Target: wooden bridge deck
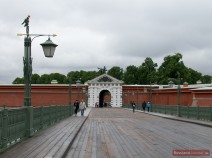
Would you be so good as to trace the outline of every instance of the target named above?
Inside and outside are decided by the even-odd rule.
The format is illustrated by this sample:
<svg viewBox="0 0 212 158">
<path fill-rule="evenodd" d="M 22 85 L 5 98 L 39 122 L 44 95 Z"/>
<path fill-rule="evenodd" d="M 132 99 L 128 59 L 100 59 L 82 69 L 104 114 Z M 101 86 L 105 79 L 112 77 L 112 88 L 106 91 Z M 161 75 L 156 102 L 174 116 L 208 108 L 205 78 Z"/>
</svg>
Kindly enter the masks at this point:
<svg viewBox="0 0 212 158">
<path fill-rule="evenodd" d="M 31 158 L 36 157 L 40 158 L 44 157 L 48 158 L 53 157 L 59 157 L 76 158 L 142 158 L 140 157 L 149 158 L 164 158 L 177 157 L 172 155 L 173 150 L 179 149 L 186 150 L 191 150 L 193 149 L 200 150 L 204 149 L 212 151 L 212 128 L 166 119 L 141 113 L 132 113 L 132 111 L 114 108 L 107 108 L 109 109 L 99 108 L 95 109 L 93 108 L 87 120 L 85 121 L 85 117 L 72 117 L 64 121 L 57 125 L 40 132 L 35 136 L 17 145 L 1 155 L 0 156 L 2 158 L 13 158 L 18 157 L 22 158 L 27 157 Z M 73 132 L 78 130 L 83 122 L 84 120 L 85 122 L 78 134 L 75 140 L 71 146 L 68 145 L 73 139 Z M 64 151 L 69 151 L 65 154 L 64 156 Z"/>
</svg>

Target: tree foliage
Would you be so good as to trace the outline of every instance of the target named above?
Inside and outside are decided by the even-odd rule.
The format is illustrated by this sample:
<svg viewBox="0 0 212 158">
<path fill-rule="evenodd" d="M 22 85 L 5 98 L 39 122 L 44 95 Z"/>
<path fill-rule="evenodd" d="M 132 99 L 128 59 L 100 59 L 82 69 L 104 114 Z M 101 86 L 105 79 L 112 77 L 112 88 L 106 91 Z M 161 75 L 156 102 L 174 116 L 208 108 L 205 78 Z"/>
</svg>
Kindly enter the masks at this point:
<svg viewBox="0 0 212 158">
<path fill-rule="evenodd" d="M 105 65 L 103 68 L 98 68 L 97 71 L 86 71 L 82 70 L 78 71 L 71 71 L 66 75 L 58 73 L 44 74 L 40 76 L 37 74 L 32 74 L 32 84 L 51 84 L 51 80 L 57 80 L 59 84 L 66 84 L 70 83 L 75 84 L 78 79 L 80 79 L 82 84 L 89 80 L 91 80 L 100 75 L 107 73 L 112 76 L 120 80 L 123 80 L 125 84 L 155 84 L 153 83 L 162 84 L 167 84 L 171 80 L 175 82 L 175 85 L 180 80 L 182 85 L 183 82 L 187 82 L 190 84 L 195 84 L 199 79 L 204 83 L 211 83 L 211 75 L 203 75 L 199 72 L 190 68 L 185 66 L 182 60 L 183 56 L 179 53 L 175 53 L 177 54 L 165 56 L 163 62 L 157 70 L 158 64 L 153 61 L 150 57 L 147 57 L 141 65 L 137 66 L 133 65 L 127 66 L 125 70 L 120 67 L 116 66 L 112 67 L 111 69 L 107 70 Z M 12 83 L 15 84 L 24 84 L 24 78 L 17 77 Z"/>
<path fill-rule="evenodd" d="M 186 71 L 187 69 L 182 60 L 182 54 L 178 53 L 174 54 L 176 55 L 169 55 L 164 58 L 164 62 L 161 65 L 158 70 L 158 83 L 161 84 L 167 84 L 168 82 L 171 78 L 178 78 L 178 72 L 180 75 L 180 77 L 184 79 L 186 74 Z"/>
<path fill-rule="evenodd" d="M 157 74 L 157 63 L 154 63 L 152 59 L 149 57 L 147 57 L 144 62 L 143 62 L 141 66 L 138 67 L 138 75 L 139 79 L 138 80 L 138 84 L 149 84 L 156 83 L 157 81 L 157 77 L 156 72 Z"/>
<path fill-rule="evenodd" d="M 123 79 L 123 69 L 117 66 L 115 66 L 111 68 L 108 72 L 109 75 L 113 76 L 113 77 L 118 79 L 121 80 Z"/>
<path fill-rule="evenodd" d="M 135 65 L 131 65 L 127 67 L 125 73 L 124 71 L 124 75 L 123 79 L 124 83 L 129 84 L 137 84 L 138 82 L 138 67 L 134 66 Z"/>
</svg>

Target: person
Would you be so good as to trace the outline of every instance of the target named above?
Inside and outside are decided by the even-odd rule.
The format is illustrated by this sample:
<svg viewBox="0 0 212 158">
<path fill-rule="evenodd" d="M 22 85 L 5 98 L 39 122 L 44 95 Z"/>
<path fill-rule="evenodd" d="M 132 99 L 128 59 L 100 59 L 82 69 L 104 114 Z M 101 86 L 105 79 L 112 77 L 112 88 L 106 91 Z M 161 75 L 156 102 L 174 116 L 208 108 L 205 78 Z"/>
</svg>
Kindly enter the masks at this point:
<svg viewBox="0 0 212 158">
<path fill-rule="evenodd" d="M 95 103 L 95 108 L 98 108 L 98 102 Z"/>
<path fill-rule="evenodd" d="M 74 103 L 74 108 L 75 116 L 77 116 L 77 114 L 79 107 L 79 103 L 77 99 Z"/>
<path fill-rule="evenodd" d="M 149 101 L 146 105 L 146 106 L 148 110 L 148 112 L 149 112 L 151 105 Z"/>
<path fill-rule="evenodd" d="M 145 112 L 146 104 L 145 100 L 142 104 L 143 111 Z"/>
<path fill-rule="evenodd" d="M 86 109 L 86 105 L 83 99 L 82 99 L 80 103 L 81 116 L 84 116 L 84 110 Z"/>
<path fill-rule="evenodd" d="M 132 102 L 133 114 L 135 111 L 135 106 L 136 106 L 134 101 Z"/>
</svg>

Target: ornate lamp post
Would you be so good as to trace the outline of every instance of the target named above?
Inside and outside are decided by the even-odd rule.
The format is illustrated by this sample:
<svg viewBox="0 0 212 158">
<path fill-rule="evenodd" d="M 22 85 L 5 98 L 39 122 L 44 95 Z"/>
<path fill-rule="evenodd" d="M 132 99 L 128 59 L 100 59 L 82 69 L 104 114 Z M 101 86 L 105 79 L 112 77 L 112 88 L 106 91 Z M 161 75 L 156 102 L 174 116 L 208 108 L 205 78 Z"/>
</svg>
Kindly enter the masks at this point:
<svg viewBox="0 0 212 158">
<path fill-rule="evenodd" d="M 79 78 L 76 82 L 78 92 L 77 93 L 77 98 L 80 103 L 79 96 L 79 87 L 81 83 L 80 79 Z"/>
<path fill-rule="evenodd" d="M 181 98 L 181 94 L 180 81 L 180 74 L 181 73 L 177 72 L 178 78 L 178 106 L 177 113 L 180 118 L 180 110 Z"/>
<path fill-rule="evenodd" d="M 86 87 L 83 87 L 82 90 L 83 94 L 83 98 L 86 104 L 86 106 L 88 106 L 87 101 L 87 97 L 86 96 L 87 92 Z"/>
<path fill-rule="evenodd" d="M 72 86 L 71 88 L 72 81 L 70 76 L 69 81 L 69 106 L 71 106 L 72 96 L 71 97 L 72 93 Z"/>
<path fill-rule="evenodd" d="M 28 120 L 27 127 L 27 134 L 28 136 L 32 136 L 33 134 L 33 126 L 32 128 L 33 120 L 33 110 L 31 106 L 31 85 L 32 67 L 31 48 L 31 44 L 33 40 L 37 37 L 44 36 L 48 36 L 49 38 L 46 42 L 42 43 L 41 45 L 43 48 L 44 53 L 46 57 L 53 57 L 55 49 L 58 46 L 50 40 L 50 35 L 51 36 L 55 37 L 57 35 L 53 34 L 54 35 L 46 34 L 29 34 L 29 20 L 30 16 L 28 16 L 24 21 L 22 24 L 24 24 L 24 27 L 26 27 L 26 34 L 17 34 L 17 36 L 25 36 L 24 43 L 24 58 L 23 56 L 24 72 L 25 89 L 24 98 L 24 106 L 27 107 L 28 107 L 27 110 L 28 111 L 27 116 L 27 122 Z M 30 38 L 33 37 L 32 39 Z"/>
</svg>

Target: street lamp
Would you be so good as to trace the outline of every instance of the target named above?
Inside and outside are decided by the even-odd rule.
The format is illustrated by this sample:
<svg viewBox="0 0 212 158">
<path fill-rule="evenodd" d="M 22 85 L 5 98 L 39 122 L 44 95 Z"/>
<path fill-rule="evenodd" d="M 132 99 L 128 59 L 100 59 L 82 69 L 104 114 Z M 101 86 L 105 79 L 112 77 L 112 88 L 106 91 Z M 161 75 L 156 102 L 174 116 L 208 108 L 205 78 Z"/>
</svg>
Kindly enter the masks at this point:
<svg viewBox="0 0 212 158">
<path fill-rule="evenodd" d="M 42 43 L 41 45 L 43 48 L 44 53 L 46 57 L 53 57 L 55 49 L 58 46 L 50 40 L 50 36 L 56 37 L 55 36 L 57 35 L 53 34 L 54 35 L 46 34 L 29 34 L 29 20 L 30 16 L 28 16 L 24 21 L 22 24 L 26 24 L 23 26 L 26 27 L 26 34 L 17 34 L 17 36 L 25 36 L 24 43 L 25 48 L 24 51 L 24 56 L 23 60 L 24 66 L 24 71 L 25 89 L 24 106 L 31 106 L 31 85 L 32 67 L 31 49 L 31 44 L 33 40 L 37 37 L 44 36 L 48 36 L 49 38 L 46 42 Z M 33 37 L 32 39 L 31 41 L 31 37 Z"/>
<path fill-rule="evenodd" d="M 180 84 L 180 74 L 181 73 L 177 72 L 178 78 L 178 108 L 177 113 L 178 111 L 178 116 L 180 116 L 180 106 L 181 102 L 180 104 L 181 100 L 180 102 L 181 97 L 181 93 Z"/>
<path fill-rule="evenodd" d="M 17 36 L 25 36 L 24 41 L 24 56 L 23 60 L 24 68 L 24 75 L 25 87 L 24 102 L 24 106 L 29 108 L 26 110 L 28 111 L 27 116 L 28 119 L 26 120 L 28 121 L 27 126 L 27 134 L 28 136 L 32 136 L 33 132 L 33 126 L 32 128 L 33 120 L 33 110 L 31 106 L 31 86 L 32 68 L 31 47 L 31 44 L 34 39 L 41 36 L 48 36 L 49 38 L 46 42 L 42 43 L 41 45 L 43 48 L 44 53 L 46 57 L 53 57 L 55 49 L 58 46 L 50 40 L 50 35 L 51 36 L 55 37 L 57 35 L 53 34 L 54 35 L 46 34 L 29 34 L 29 20 L 30 16 L 28 16 L 24 21 L 22 24 L 24 24 L 24 27 L 26 27 L 26 34 L 17 34 Z M 32 39 L 30 38 L 33 37 Z"/>
<path fill-rule="evenodd" d="M 80 79 L 79 79 L 76 81 L 77 89 L 78 87 L 77 98 L 80 103 L 79 98 L 79 87 L 81 83 Z"/>
<path fill-rule="evenodd" d="M 87 91 L 86 92 L 86 87 L 84 87 L 82 88 L 83 96 L 84 101 L 85 99 L 86 105 L 87 106 L 88 106 L 87 103 L 87 99 L 86 95 Z"/>
<path fill-rule="evenodd" d="M 72 85 L 71 76 L 69 79 L 69 106 L 71 106 L 71 100 L 72 102 L 71 98 L 72 99 L 71 95 L 72 91 L 71 83 Z"/>
</svg>

